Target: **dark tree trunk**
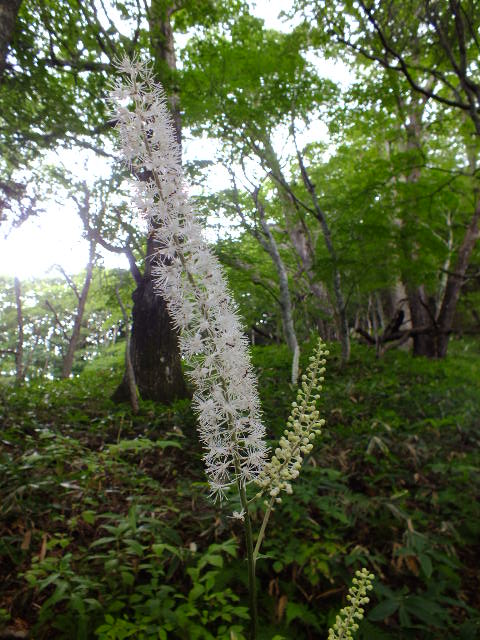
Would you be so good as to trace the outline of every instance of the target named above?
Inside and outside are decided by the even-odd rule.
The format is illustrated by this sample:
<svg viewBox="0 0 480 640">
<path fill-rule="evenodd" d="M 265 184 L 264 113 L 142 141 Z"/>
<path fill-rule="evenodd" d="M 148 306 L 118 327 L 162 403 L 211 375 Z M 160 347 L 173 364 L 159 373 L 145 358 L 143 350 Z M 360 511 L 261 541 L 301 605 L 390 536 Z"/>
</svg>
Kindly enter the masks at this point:
<svg viewBox="0 0 480 640">
<path fill-rule="evenodd" d="M 421 327 L 434 326 L 433 320 L 434 316 L 429 308 L 429 303 L 422 285 L 418 287 L 408 289 L 408 298 L 412 328 L 415 329 Z M 433 333 L 413 333 L 413 354 L 416 356 L 424 356 L 432 358 L 436 357 L 436 339 Z"/>
<path fill-rule="evenodd" d="M 455 312 L 467 268 L 474 248 L 479 236 L 480 203 L 478 198 L 474 213 L 467 228 L 461 245 L 458 252 L 454 270 L 448 276 L 444 294 L 440 309 L 437 314 L 430 301 L 425 296 L 423 286 L 413 291 L 409 291 L 408 295 L 413 327 L 431 327 L 428 331 L 413 335 L 414 347 L 414 355 L 425 356 L 431 358 L 444 358 L 447 354 L 449 338 L 451 334 Z"/>
<path fill-rule="evenodd" d="M 149 268 L 133 294 L 132 328 L 130 350 L 130 354 L 135 376 L 136 383 L 142 398 L 164 403 L 169 403 L 178 398 L 186 397 L 187 391 L 182 372 L 179 354 L 177 332 L 172 328 L 165 301 L 154 292 L 152 281 Z M 115 401 L 129 401 L 130 395 L 127 375 L 113 396 Z"/>
<path fill-rule="evenodd" d="M 133 294 L 132 325 L 130 353 L 135 379 L 141 398 L 168 404 L 174 400 L 188 395 L 182 372 L 177 333 L 172 327 L 166 304 L 162 297 L 155 294 L 151 272 L 151 258 L 147 258 L 143 276 L 137 278 L 137 288 Z M 178 97 L 172 85 L 171 79 L 175 72 L 176 64 L 173 35 L 170 18 L 174 9 L 173 4 L 160 0 L 152 0 L 147 16 L 149 21 L 152 53 L 159 78 L 169 91 L 169 101 L 176 132 L 177 141 L 181 145 L 181 121 Z M 128 401 L 130 397 L 128 378 L 127 373 L 112 398 L 117 401 Z M 147 243 L 147 256 L 154 255 L 155 247 L 151 236 Z"/>
<path fill-rule="evenodd" d="M 6 65 L 6 60 L 8 49 L 12 39 L 18 13 L 22 0 L 0 0 L 0 81 L 1 81 Z"/>
<path fill-rule="evenodd" d="M 466 231 L 461 245 L 459 249 L 454 271 L 448 275 L 445 291 L 437 322 L 442 332 L 438 335 L 437 353 L 437 357 L 445 357 L 447 353 L 449 337 L 452 329 L 455 311 L 470 259 L 472 253 L 480 234 L 479 228 L 480 212 L 480 196 L 477 201 L 474 214 Z"/>
</svg>

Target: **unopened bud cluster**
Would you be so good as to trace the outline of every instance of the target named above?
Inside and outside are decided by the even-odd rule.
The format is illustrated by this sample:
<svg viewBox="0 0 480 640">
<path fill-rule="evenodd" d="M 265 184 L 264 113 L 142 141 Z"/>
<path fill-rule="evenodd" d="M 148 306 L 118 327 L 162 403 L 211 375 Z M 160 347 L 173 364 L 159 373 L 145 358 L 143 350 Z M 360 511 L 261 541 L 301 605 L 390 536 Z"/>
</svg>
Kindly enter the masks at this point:
<svg viewBox="0 0 480 640">
<path fill-rule="evenodd" d="M 349 640 L 353 638 L 354 633 L 359 629 L 359 622 L 364 618 L 364 605 L 368 604 L 369 600 L 367 594 L 373 587 L 372 583 L 374 576 L 365 568 L 356 572 L 347 596 L 349 604 L 339 612 L 336 618 L 336 622 L 329 631 L 328 640 Z"/>
<path fill-rule="evenodd" d="M 298 477 L 304 456 L 312 451 L 314 438 L 321 433 L 321 428 L 325 421 L 319 418 L 319 413 L 316 407 L 324 378 L 327 351 L 323 342 L 320 338 L 318 345 L 310 359 L 310 364 L 301 379 L 296 399 L 292 404 L 292 410 L 287 422 L 287 426 L 271 459 L 265 466 L 255 482 L 261 489 L 260 495 L 268 492 L 270 498 L 274 498 L 277 502 L 281 502 L 279 495 L 282 491 L 292 494 L 291 481 Z"/>
</svg>

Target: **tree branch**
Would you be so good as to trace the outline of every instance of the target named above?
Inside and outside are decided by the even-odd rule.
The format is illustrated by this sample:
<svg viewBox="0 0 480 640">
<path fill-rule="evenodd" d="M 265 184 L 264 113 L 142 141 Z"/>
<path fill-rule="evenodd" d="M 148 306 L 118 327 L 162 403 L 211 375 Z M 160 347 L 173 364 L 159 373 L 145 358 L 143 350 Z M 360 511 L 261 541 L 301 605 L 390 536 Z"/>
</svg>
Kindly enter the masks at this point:
<svg viewBox="0 0 480 640">
<path fill-rule="evenodd" d="M 54 317 L 56 323 L 59 327 L 60 328 L 65 339 L 68 343 L 70 341 L 70 337 L 66 331 L 62 322 L 58 316 L 57 312 L 49 301 L 50 300 L 45 300 L 44 304 L 52 313 Z"/>
</svg>

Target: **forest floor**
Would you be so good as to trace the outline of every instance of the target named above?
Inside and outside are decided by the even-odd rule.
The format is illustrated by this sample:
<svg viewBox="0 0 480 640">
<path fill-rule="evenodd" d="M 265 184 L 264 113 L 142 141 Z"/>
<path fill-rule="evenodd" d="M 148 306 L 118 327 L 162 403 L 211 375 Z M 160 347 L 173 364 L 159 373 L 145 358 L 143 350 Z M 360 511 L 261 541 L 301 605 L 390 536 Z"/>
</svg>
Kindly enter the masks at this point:
<svg viewBox="0 0 480 640">
<path fill-rule="evenodd" d="M 0 638 L 103 640 L 170 638 L 243 640 L 248 624 L 242 524 L 230 517 L 237 504 L 214 505 L 209 499 L 193 416 L 188 399 L 167 407 L 144 402 L 136 417 L 126 405 L 115 405 L 108 399 L 121 375 L 121 357 L 118 351 L 88 364 L 79 378 L 63 381 L 32 381 L 22 386 L 0 383 Z M 373 596 L 357 638 L 380 639 L 473 640 L 480 635 L 480 343 L 470 340 L 452 340 L 449 356 L 444 362 L 415 359 L 403 352 L 389 352 L 379 361 L 369 348 L 354 344 L 351 364 L 341 370 L 335 348 L 327 366 L 325 387 L 319 405 L 326 424 L 295 485 L 294 492 L 274 512 L 258 566 L 260 639 L 323 639 L 345 597 L 354 570 L 365 564 L 377 576 Z M 283 346 L 254 347 L 253 352 L 268 431 L 272 441 L 281 434 L 295 391 L 289 383 L 290 355 Z M 304 345 L 303 366 L 312 346 Z M 260 522 L 260 505 L 254 521 Z"/>
</svg>

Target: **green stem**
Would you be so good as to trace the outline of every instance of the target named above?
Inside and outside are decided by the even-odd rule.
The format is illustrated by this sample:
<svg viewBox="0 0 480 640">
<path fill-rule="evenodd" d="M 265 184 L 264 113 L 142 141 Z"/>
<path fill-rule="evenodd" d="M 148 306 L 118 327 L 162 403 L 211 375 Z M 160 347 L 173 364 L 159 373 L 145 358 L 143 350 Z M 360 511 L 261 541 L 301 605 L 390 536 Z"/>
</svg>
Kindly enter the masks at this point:
<svg viewBox="0 0 480 640">
<path fill-rule="evenodd" d="M 245 486 L 241 481 L 237 473 L 237 484 L 242 507 L 244 511 L 244 522 L 246 542 L 248 569 L 249 593 L 249 604 L 251 624 L 250 633 L 250 640 L 256 640 L 257 636 L 258 617 L 257 610 L 256 590 L 255 571 L 255 562 L 254 558 L 252 530 L 250 516 L 248 510 L 248 504 Z"/>
<path fill-rule="evenodd" d="M 256 562 L 258 557 L 261 545 L 262 544 L 266 528 L 273 506 L 275 498 L 271 498 L 264 516 L 253 553 L 253 557 L 254 569 L 255 569 Z"/>
</svg>

